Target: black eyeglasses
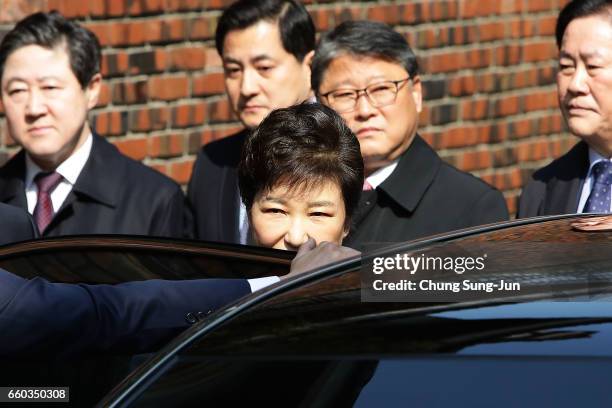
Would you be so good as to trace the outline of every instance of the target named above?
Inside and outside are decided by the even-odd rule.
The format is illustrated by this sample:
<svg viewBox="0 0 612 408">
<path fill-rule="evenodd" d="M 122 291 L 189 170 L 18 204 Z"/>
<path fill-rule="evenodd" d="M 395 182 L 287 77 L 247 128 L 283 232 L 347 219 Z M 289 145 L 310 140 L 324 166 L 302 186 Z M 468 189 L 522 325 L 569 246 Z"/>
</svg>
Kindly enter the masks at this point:
<svg viewBox="0 0 612 408">
<path fill-rule="evenodd" d="M 377 107 L 381 107 L 395 103 L 400 87 L 412 78 L 408 77 L 404 79 L 395 81 L 384 81 L 372 84 L 365 88 L 361 89 L 338 89 L 319 95 L 326 99 L 330 107 L 339 113 L 343 113 L 352 111 L 356 108 L 358 100 L 361 94 L 365 94 L 372 106 Z"/>
</svg>

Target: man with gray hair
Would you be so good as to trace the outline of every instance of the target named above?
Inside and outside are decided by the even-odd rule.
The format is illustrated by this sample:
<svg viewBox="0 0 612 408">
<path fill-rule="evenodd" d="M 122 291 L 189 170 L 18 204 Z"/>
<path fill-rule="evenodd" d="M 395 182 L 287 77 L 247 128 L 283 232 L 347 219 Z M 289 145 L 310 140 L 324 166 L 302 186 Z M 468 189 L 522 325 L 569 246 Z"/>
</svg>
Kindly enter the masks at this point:
<svg viewBox="0 0 612 408">
<path fill-rule="evenodd" d="M 360 207 L 355 217 L 355 227 L 345 241 L 350 246 L 372 243 L 405 241 L 425 236 L 508 219 L 508 213 L 503 195 L 497 190 L 476 177 L 461 171 L 442 161 L 433 149 L 417 133 L 419 112 L 422 106 L 422 88 L 416 58 L 403 36 L 385 24 L 366 21 L 350 21 L 342 24 L 322 37 L 315 51 L 312 67 L 311 83 L 318 99 L 338 112 L 358 137 L 365 166 L 366 181 Z"/>
</svg>

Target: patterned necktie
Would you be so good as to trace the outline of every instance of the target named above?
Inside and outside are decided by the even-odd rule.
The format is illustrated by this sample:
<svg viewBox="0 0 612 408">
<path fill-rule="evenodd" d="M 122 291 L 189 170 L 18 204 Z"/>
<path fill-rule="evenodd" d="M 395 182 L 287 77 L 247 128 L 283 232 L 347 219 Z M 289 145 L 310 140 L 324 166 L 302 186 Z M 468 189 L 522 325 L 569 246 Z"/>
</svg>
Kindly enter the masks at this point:
<svg viewBox="0 0 612 408">
<path fill-rule="evenodd" d="M 605 160 L 596 163 L 593 167 L 592 171 L 594 183 L 590 194 L 584 206 L 583 212 L 588 213 L 610 213 L 611 197 L 610 189 L 612 184 L 612 162 Z"/>
<path fill-rule="evenodd" d="M 362 191 L 369 191 L 373 190 L 373 186 L 366 180 L 364 180 Z"/>
<path fill-rule="evenodd" d="M 50 195 L 53 190 L 55 189 L 62 179 L 62 176 L 56 172 L 41 173 L 37 174 L 34 180 L 38 188 L 37 202 L 33 214 L 40 233 L 42 234 L 51 221 L 54 215 L 52 203 Z"/>
</svg>

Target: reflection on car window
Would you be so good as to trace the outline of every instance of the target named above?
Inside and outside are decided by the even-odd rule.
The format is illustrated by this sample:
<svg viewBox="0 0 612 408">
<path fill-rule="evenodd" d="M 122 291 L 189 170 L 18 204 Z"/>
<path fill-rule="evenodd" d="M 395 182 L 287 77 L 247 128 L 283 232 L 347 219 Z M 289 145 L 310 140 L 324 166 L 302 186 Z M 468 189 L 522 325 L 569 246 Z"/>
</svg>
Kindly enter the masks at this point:
<svg viewBox="0 0 612 408">
<path fill-rule="evenodd" d="M 179 243 L 138 238 L 86 238 L 62 238 L 31 243 L 26 246 L 14 246 L 0 255 L 0 267 L 25 278 L 42 277 L 54 282 L 105 283 L 110 284 L 136 280 L 159 279 L 179 280 L 205 278 L 248 278 L 283 275 L 288 272 L 291 255 L 283 251 L 260 248 L 197 242 Z"/>
<path fill-rule="evenodd" d="M 315 405 L 334 407 L 351 406 L 362 388 L 370 378 L 376 363 L 367 361 L 348 362 L 327 360 L 315 360 L 279 361 L 274 359 L 266 360 L 258 359 L 242 361 L 234 360 L 225 360 L 192 359 L 186 358 L 180 360 L 170 371 L 165 374 L 138 399 L 136 406 L 203 406 L 220 407 L 243 406 L 246 400 L 252 406 L 290 407 Z"/>
<path fill-rule="evenodd" d="M 469 360 L 460 358 L 363 360 L 357 359 L 327 360 L 284 359 L 254 357 L 250 359 L 193 360 L 183 359 L 151 386 L 136 402 L 138 407 L 161 406 L 212 406 L 216 407 L 243 406 L 247 400 L 250 406 L 283 407 L 337 407 L 462 406 L 488 406 L 493 400 L 496 407 L 538 406 L 572 407 L 581 406 L 603 407 L 612 405 L 612 395 L 609 391 L 608 373 L 612 366 L 609 360 L 486 359 Z"/>
</svg>

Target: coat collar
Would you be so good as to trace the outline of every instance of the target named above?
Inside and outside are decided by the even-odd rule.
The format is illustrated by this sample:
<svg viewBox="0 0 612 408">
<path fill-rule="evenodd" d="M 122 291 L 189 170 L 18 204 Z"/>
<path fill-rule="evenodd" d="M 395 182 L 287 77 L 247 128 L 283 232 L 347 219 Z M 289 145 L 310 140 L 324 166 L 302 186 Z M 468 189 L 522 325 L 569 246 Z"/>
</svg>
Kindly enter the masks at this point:
<svg viewBox="0 0 612 408">
<path fill-rule="evenodd" d="M 414 212 L 425 193 L 434 180 L 441 166 L 441 160 L 432 148 L 417 134 L 405 153 L 401 157 L 397 167 L 393 172 L 378 188 L 388 195 L 392 199 L 404 209 L 410 212 Z"/>
<path fill-rule="evenodd" d="M 73 188 L 73 193 L 78 196 L 83 195 L 90 199 L 115 208 L 119 199 L 119 195 L 120 186 L 124 183 L 123 174 L 125 174 L 125 161 L 116 147 L 98 135 L 94 133 L 91 153 L 86 163 Z"/>
<path fill-rule="evenodd" d="M 579 195 L 585 180 L 589 168 L 588 145 L 583 140 L 577 144 L 564 156 L 558 167 L 559 171 L 555 176 L 547 185 L 543 211 L 544 214 L 557 214 L 574 213 L 577 211 Z"/>
</svg>

